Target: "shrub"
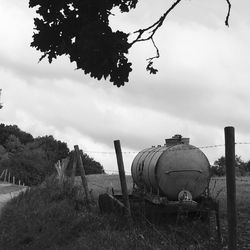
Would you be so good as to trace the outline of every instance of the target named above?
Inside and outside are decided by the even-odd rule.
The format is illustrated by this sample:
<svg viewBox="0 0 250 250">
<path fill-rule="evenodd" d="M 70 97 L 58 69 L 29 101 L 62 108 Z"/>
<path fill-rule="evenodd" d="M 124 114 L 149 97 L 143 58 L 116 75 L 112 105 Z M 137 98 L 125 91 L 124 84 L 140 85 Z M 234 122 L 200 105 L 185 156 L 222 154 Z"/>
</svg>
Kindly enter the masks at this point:
<svg viewBox="0 0 250 250">
<path fill-rule="evenodd" d="M 78 215 L 77 207 L 79 207 L 78 203 L 84 201 L 78 197 L 76 188 L 73 187 L 67 182 L 60 186 L 55 179 L 50 178 L 42 186 L 28 190 L 10 201 L 4 208 L 1 215 L 0 232 L 0 245 L 2 250 L 23 249 L 46 249 L 54 246 L 55 245 L 60 245 L 75 237 L 73 233 L 75 225 L 80 223 L 81 219 Z"/>
</svg>

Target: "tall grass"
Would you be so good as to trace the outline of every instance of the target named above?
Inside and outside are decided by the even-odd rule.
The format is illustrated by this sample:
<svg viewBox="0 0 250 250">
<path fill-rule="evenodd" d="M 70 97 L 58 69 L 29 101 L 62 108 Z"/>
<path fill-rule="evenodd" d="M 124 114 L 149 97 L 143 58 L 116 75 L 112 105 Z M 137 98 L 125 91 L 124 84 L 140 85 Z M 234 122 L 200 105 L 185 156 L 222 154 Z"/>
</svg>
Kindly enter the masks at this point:
<svg viewBox="0 0 250 250">
<path fill-rule="evenodd" d="M 38 188 L 32 188 L 21 194 L 17 197 L 11 200 L 3 209 L 0 220 L 0 243 L 1 249 L 46 249 L 54 245 L 59 245 L 63 244 L 75 236 L 71 233 L 77 225 L 77 224 L 81 222 L 81 217 L 78 216 L 79 209 L 84 207 L 84 200 L 79 198 L 78 195 L 77 189 L 71 186 L 69 182 L 59 185 L 56 179 L 48 179 L 43 185 Z"/>
<path fill-rule="evenodd" d="M 80 250 L 119 249 L 123 250 L 128 249 L 160 249 L 206 249 L 207 244 L 205 236 L 201 234 L 204 225 L 198 223 L 199 230 L 197 230 L 197 222 L 191 223 L 187 222 L 181 225 L 165 225 L 158 227 L 148 223 L 134 222 L 132 227 L 128 225 L 125 217 L 119 217 L 111 214 L 107 215 L 100 215 L 94 208 L 90 211 L 86 209 L 86 204 L 81 190 L 79 187 L 72 186 L 70 182 L 59 183 L 56 179 L 50 178 L 41 186 L 36 188 L 32 188 L 19 196 L 11 200 L 5 207 L 2 212 L 0 220 L 0 249 L 3 250 L 41 250 L 45 249 L 54 250 Z"/>
<path fill-rule="evenodd" d="M 148 228 L 141 229 L 136 226 L 131 229 L 127 224 L 126 218 L 118 217 L 114 215 L 101 215 L 94 211 L 88 211 L 85 205 L 85 201 L 82 197 L 79 188 L 72 187 L 69 181 L 60 185 L 56 179 L 48 179 L 43 185 L 37 188 L 32 188 L 13 199 L 6 205 L 2 212 L 0 220 L 0 250 L 43 249 L 68 249 L 72 250 L 79 249 L 153 249 L 158 245 L 162 249 L 166 247 L 166 242 L 162 243 L 159 235 L 152 234 L 152 230 Z"/>
</svg>

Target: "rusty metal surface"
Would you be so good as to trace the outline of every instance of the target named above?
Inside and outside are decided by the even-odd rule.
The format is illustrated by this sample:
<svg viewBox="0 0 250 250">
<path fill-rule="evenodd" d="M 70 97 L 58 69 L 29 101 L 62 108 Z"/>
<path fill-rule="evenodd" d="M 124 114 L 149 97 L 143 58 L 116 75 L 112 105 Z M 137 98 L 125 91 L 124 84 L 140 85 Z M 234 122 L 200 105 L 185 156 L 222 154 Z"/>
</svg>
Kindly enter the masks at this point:
<svg viewBox="0 0 250 250">
<path fill-rule="evenodd" d="M 148 188 L 153 188 L 156 190 L 158 187 L 157 182 L 154 171 L 155 171 L 155 167 L 159 158 L 163 152 L 168 148 L 166 147 L 152 147 L 143 150 L 138 153 L 133 161 L 131 169 L 132 177 L 135 183 L 139 186 L 143 187 L 144 185 Z"/>
<path fill-rule="evenodd" d="M 161 193 L 171 200 L 178 200 L 178 193 L 184 190 L 190 191 L 194 199 L 200 196 L 208 186 L 210 177 L 209 168 L 210 165 L 206 156 L 200 149 L 188 144 L 179 144 L 177 145 L 152 147 L 141 151 L 135 158 L 132 164 L 131 170 L 133 179 L 137 186 L 144 188 L 151 192 L 156 193 L 160 191 Z"/>
<path fill-rule="evenodd" d="M 148 148 L 141 151 L 137 154 L 132 163 L 131 169 L 132 177 L 135 183 L 139 186 L 143 186 L 144 184 L 144 182 L 142 178 L 143 171 L 144 165 L 144 161 L 147 156 L 154 150 L 153 146 L 152 148 Z"/>
<path fill-rule="evenodd" d="M 157 175 L 159 186 L 162 192 L 171 200 L 177 200 L 179 192 L 183 190 L 188 190 L 192 195 L 193 199 L 195 199 L 201 195 L 209 184 L 210 175 L 209 168 L 210 165 L 208 160 L 204 153 L 199 149 L 195 147 L 190 145 L 181 144 L 173 147 L 162 155 L 158 162 L 157 169 Z"/>
</svg>

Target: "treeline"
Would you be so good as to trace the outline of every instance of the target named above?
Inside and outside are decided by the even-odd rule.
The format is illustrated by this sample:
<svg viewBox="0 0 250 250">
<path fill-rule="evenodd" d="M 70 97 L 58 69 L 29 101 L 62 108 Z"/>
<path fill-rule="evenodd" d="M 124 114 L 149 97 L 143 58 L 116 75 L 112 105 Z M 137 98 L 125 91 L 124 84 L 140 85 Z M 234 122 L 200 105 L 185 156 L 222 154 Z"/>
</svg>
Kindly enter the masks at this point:
<svg viewBox="0 0 250 250">
<path fill-rule="evenodd" d="M 17 179 L 29 186 L 37 185 L 44 181 L 45 177 L 52 175 L 56 172 L 54 165 L 57 161 L 70 156 L 72 154 L 69 149 L 66 143 L 56 139 L 52 136 L 45 136 L 34 138 L 32 135 L 21 130 L 15 125 L 10 125 L 0 124 L 0 175 L 4 169 L 8 169 L 9 173 Z M 104 173 L 102 165 L 91 158 L 86 154 L 84 154 L 84 165 L 86 174 Z"/>
<path fill-rule="evenodd" d="M 235 161 L 236 175 L 241 176 L 243 176 L 250 175 L 250 160 L 246 162 L 243 161 L 240 156 L 236 155 L 235 157 Z M 226 157 L 222 156 L 213 163 L 215 164 L 211 166 L 211 172 L 212 176 L 224 176 L 226 173 L 226 167 L 225 158 Z"/>
</svg>

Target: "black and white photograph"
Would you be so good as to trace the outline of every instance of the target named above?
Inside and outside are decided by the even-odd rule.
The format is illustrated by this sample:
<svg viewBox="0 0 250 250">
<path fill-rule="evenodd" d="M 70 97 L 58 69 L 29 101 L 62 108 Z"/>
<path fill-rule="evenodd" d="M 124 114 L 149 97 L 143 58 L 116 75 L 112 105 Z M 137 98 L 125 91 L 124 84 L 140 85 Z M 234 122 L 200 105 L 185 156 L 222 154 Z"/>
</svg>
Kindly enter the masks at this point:
<svg viewBox="0 0 250 250">
<path fill-rule="evenodd" d="M 177 250 L 250 249 L 250 14 L 250 2 L 245 0 L 27 0 L 0 0 L 0 235 L 0 250 Z"/>
</svg>

